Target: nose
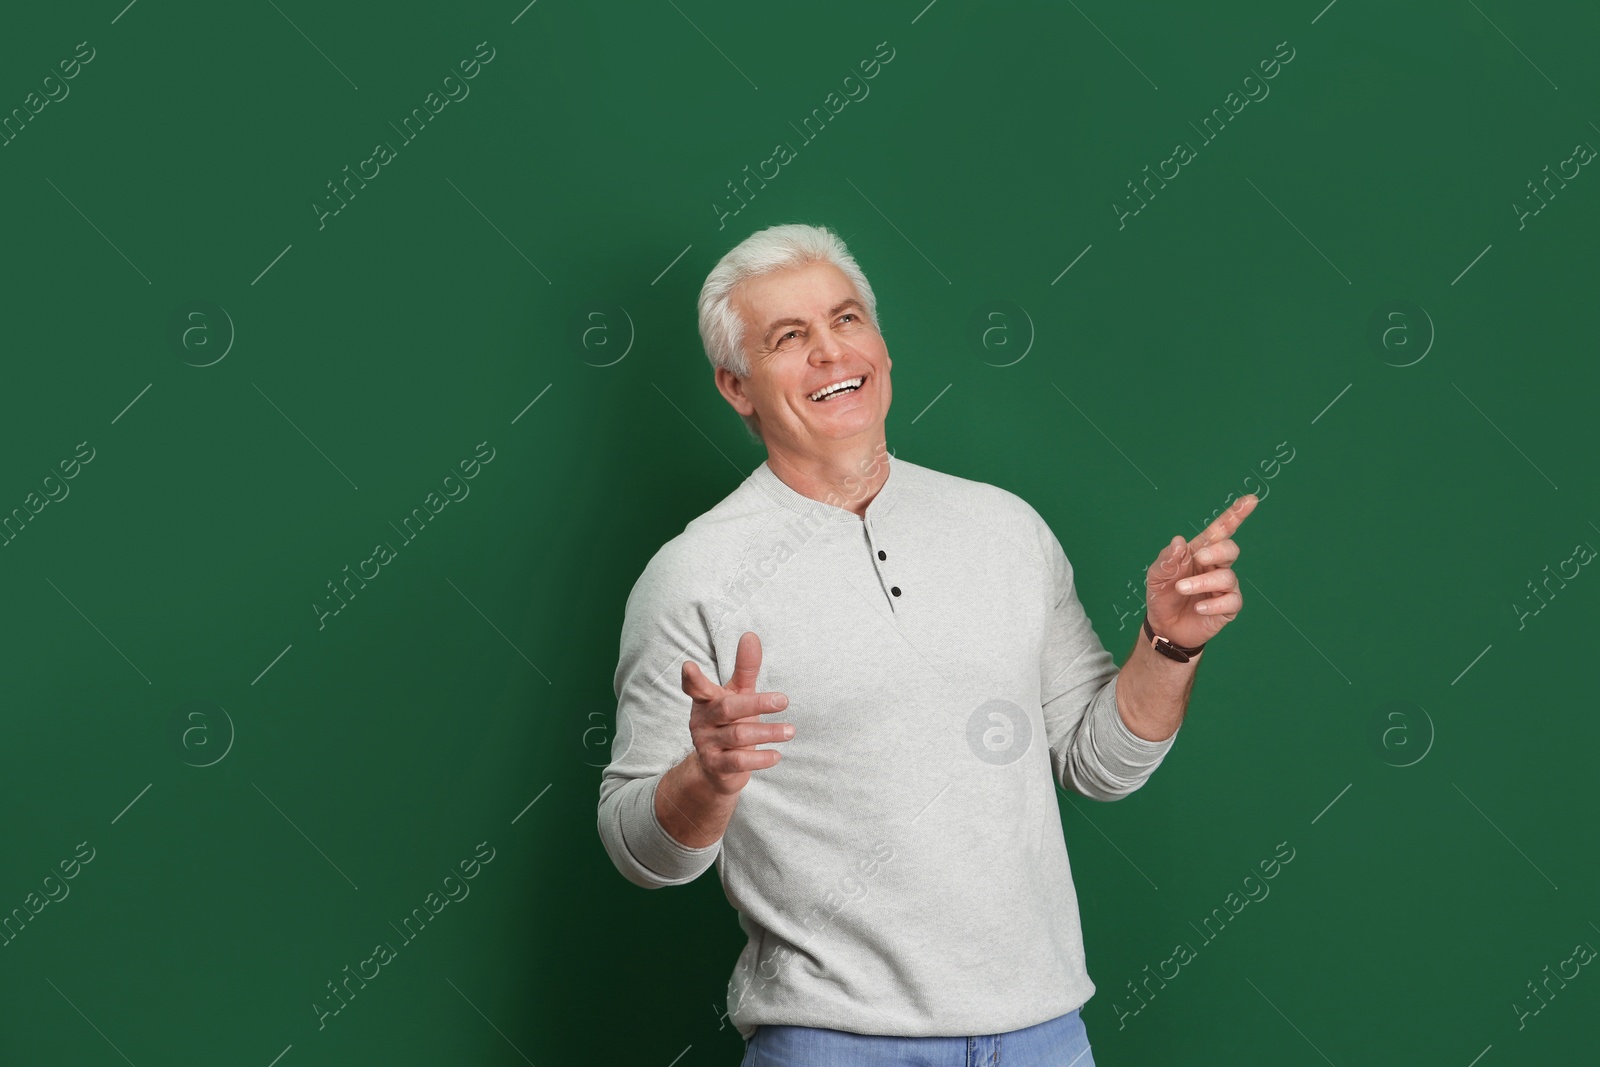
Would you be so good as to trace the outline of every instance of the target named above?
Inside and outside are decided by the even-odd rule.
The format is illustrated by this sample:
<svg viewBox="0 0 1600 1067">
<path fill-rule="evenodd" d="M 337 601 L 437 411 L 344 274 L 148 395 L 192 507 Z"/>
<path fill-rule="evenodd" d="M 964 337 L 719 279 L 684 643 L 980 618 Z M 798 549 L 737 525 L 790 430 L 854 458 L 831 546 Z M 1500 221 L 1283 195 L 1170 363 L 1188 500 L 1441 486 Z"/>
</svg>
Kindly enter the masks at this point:
<svg viewBox="0 0 1600 1067">
<path fill-rule="evenodd" d="M 812 351 L 812 358 L 814 362 L 837 362 L 841 360 L 846 350 L 843 340 L 830 329 L 818 330 L 817 339 Z"/>
</svg>

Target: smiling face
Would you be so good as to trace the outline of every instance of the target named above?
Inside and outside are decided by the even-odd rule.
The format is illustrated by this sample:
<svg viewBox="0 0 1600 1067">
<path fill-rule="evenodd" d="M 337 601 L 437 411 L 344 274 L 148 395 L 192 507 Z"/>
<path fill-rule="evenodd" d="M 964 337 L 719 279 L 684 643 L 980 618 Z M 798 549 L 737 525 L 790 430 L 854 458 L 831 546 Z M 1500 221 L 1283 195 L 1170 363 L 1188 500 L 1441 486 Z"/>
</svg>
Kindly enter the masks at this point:
<svg viewBox="0 0 1600 1067">
<path fill-rule="evenodd" d="M 744 346 L 751 374 L 743 380 L 720 368 L 715 372 L 719 389 L 740 414 L 756 414 L 766 447 L 801 457 L 830 457 L 844 448 L 870 447 L 884 437 L 884 423 L 891 399 L 890 372 L 892 365 L 885 343 L 849 278 L 831 262 L 818 261 L 746 279 L 732 293 L 732 304 L 745 323 Z M 818 390 L 839 382 L 860 379 L 859 387 L 837 390 L 824 400 L 811 399 Z"/>
</svg>

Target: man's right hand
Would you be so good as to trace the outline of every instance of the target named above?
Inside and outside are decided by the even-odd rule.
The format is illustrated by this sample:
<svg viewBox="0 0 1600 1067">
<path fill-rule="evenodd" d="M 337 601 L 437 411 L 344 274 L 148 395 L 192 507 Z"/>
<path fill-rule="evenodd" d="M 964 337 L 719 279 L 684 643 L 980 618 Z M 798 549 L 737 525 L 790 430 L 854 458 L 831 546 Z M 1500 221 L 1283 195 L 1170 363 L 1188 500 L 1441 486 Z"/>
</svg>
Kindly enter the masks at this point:
<svg viewBox="0 0 1600 1067">
<path fill-rule="evenodd" d="M 756 744 L 787 741 L 795 734 L 791 724 L 762 722 L 760 716 L 785 710 L 788 698 L 780 692 L 754 693 L 761 662 L 761 647 L 757 634 L 747 631 L 739 637 L 734 670 L 726 688 L 709 679 L 693 661 L 685 660 L 682 673 L 682 688 L 692 699 L 690 731 L 698 763 L 710 787 L 722 796 L 731 796 L 743 790 L 754 770 L 770 768 L 780 762 L 781 754 L 774 749 L 756 750 Z"/>
</svg>

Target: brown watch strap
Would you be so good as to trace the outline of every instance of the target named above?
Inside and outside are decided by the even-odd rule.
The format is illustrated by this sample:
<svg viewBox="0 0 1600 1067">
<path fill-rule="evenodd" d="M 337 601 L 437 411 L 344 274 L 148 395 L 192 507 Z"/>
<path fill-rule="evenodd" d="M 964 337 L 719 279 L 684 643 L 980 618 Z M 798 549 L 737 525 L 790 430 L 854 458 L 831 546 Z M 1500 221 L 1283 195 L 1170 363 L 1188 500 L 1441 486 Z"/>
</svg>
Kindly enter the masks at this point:
<svg viewBox="0 0 1600 1067">
<path fill-rule="evenodd" d="M 1189 648 L 1177 645 L 1166 638 L 1160 636 L 1155 633 L 1146 614 L 1143 624 L 1144 633 L 1156 651 L 1178 662 L 1187 662 L 1200 653 L 1205 645 Z"/>
</svg>

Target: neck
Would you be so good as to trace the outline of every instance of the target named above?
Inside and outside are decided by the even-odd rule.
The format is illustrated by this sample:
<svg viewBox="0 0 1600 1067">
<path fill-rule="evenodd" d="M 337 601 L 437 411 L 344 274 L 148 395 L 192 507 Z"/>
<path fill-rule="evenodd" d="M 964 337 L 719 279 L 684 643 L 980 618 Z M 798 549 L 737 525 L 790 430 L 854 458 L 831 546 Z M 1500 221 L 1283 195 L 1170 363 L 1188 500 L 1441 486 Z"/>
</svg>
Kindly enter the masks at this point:
<svg viewBox="0 0 1600 1067">
<path fill-rule="evenodd" d="M 767 465 L 783 482 L 801 494 L 862 516 L 887 479 L 891 460 L 884 437 L 880 434 L 875 441 L 863 446 L 847 448 L 828 454 L 802 454 L 775 447 L 768 447 Z"/>
</svg>

